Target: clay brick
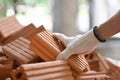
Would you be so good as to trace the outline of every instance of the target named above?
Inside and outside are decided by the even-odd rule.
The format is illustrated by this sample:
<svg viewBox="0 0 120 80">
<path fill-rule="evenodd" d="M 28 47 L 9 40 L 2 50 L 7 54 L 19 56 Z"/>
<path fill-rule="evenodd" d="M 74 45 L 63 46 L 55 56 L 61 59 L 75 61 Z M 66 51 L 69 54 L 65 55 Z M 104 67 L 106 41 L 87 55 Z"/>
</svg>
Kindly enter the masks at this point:
<svg viewBox="0 0 120 80">
<path fill-rule="evenodd" d="M 36 28 L 33 24 L 29 24 L 29 25 L 24 27 L 24 28 L 17 32 L 12 35 L 3 41 L 1 42 L 5 44 L 9 43 L 14 40 L 20 37 L 23 37 L 29 40 L 32 40 L 33 36 L 40 32 L 44 29 L 42 25 L 40 27 Z"/>
<path fill-rule="evenodd" d="M 28 63 L 37 62 L 38 60 L 38 58 L 36 54 L 35 54 L 30 50 L 28 44 L 29 46 L 30 41 L 22 37 L 19 38 L 12 42 L 4 46 L 3 45 L 3 50 L 5 54 L 9 57 L 13 59 L 20 64 L 24 64 Z"/>
<path fill-rule="evenodd" d="M 74 80 L 74 79 L 71 72 L 69 67 L 66 61 L 62 60 L 58 60 L 60 61 L 53 61 L 38 63 L 30 64 L 26 64 L 22 65 L 16 70 L 15 70 L 11 73 L 13 78 L 13 80 Z"/>
<path fill-rule="evenodd" d="M 10 78 L 11 77 L 10 74 L 13 68 L 13 60 L 4 56 L 1 56 L 0 59 L 0 80 L 4 80 L 9 77 Z"/>
<path fill-rule="evenodd" d="M 73 75 L 75 79 L 79 76 L 77 72 L 74 72 L 76 71 L 71 68 L 72 74 Z"/>
<path fill-rule="evenodd" d="M 120 67 L 117 66 L 112 63 L 106 59 L 105 60 L 109 66 L 110 68 L 107 73 L 107 75 L 111 76 L 110 77 L 110 80 L 119 80 L 120 78 Z"/>
<path fill-rule="evenodd" d="M 68 58 L 68 62 L 70 66 L 72 69 L 73 70 L 76 72 L 78 73 L 76 74 L 80 74 L 87 69 L 88 72 L 89 68 L 89 65 L 84 56 L 83 55 L 79 55 L 75 54 L 76 55 L 73 55 Z"/>
<path fill-rule="evenodd" d="M 100 67 L 99 60 L 95 59 L 91 59 L 93 60 L 89 60 L 87 61 L 89 65 L 91 70 L 98 71 L 96 72 L 100 71 Z"/>
<path fill-rule="evenodd" d="M 81 74 L 80 74 L 76 80 L 109 80 L 111 78 L 104 73 L 92 71 L 87 71 L 89 72 L 85 72 Z"/>
<path fill-rule="evenodd" d="M 71 70 L 73 74 L 73 75 L 75 78 L 76 79 L 77 77 L 77 80 L 108 80 L 110 79 L 108 75 L 107 74 L 107 70 L 108 72 L 109 68 L 107 64 L 103 58 L 96 52 L 92 52 L 91 54 L 87 54 L 87 56 L 85 55 L 86 56 L 79 55 L 81 56 L 75 55 L 73 55 L 69 57 L 68 62 L 71 68 Z M 89 75 L 84 74 L 90 72 L 92 71 L 96 72 L 94 74 L 92 73 L 87 74 Z"/>
<path fill-rule="evenodd" d="M 25 35 L 29 34 L 37 28 L 32 24 L 31 24 L 27 26 L 17 32 L 13 34 L 9 37 L 3 41 L 1 42 L 5 44 L 12 42 L 10 41 L 13 41 L 18 38 L 21 37 L 25 36 Z"/>
<path fill-rule="evenodd" d="M 44 30 L 45 30 L 43 26 L 43 25 L 40 26 L 34 30 L 30 31 L 28 31 L 30 32 L 22 36 L 25 37 L 27 39 L 29 39 L 31 41 L 36 34 Z"/>
<path fill-rule="evenodd" d="M 31 50 L 35 52 L 38 56 L 42 58 L 43 60 L 48 61 L 56 60 L 56 56 L 65 48 L 65 46 L 61 44 L 61 43 L 56 40 L 56 38 L 52 35 L 53 34 L 49 32 L 44 29 L 42 30 L 44 31 L 39 32 L 36 36 L 35 35 L 31 41 L 30 45 L 29 46 Z"/>
<path fill-rule="evenodd" d="M 95 52 L 90 53 L 92 54 L 89 54 L 93 56 L 91 60 L 95 59 L 99 60 L 100 70 L 100 71 L 107 72 L 109 69 L 109 67 L 105 60 L 104 60 L 102 56 L 101 57 L 99 53 L 94 51 Z"/>
<path fill-rule="evenodd" d="M 0 19 L 0 42 L 1 42 L 16 32 L 22 29 L 23 27 L 17 20 L 15 16 L 8 16 L 10 17 L 6 17 L 2 19 Z"/>
</svg>

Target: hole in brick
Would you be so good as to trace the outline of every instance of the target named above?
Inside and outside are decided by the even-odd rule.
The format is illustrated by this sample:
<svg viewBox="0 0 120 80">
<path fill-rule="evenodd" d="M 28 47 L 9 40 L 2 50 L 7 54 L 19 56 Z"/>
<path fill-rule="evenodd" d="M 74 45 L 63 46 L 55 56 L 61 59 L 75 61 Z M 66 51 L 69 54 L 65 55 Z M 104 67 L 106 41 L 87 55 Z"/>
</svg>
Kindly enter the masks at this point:
<svg viewBox="0 0 120 80">
<path fill-rule="evenodd" d="M 22 73 L 20 71 L 16 76 L 17 80 L 18 79 L 22 77 Z"/>
</svg>

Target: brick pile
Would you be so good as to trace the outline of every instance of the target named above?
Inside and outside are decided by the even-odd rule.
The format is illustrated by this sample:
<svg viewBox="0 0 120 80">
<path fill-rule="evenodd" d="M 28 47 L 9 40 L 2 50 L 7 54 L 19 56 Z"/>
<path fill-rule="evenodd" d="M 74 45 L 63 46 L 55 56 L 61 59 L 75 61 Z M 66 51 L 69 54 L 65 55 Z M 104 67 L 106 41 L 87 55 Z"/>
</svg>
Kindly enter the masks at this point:
<svg viewBox="0 0 120 80">
<path fill-rule="evenodd" d="M 65 47 L 60 40 L 56 39 L 56 38 L 52 33 L 48 31 L 42 26 L 41 26 L 37 28 L 32 24 L 30 24 L 27 26 L 23 26 L 19 23 L 15 17 L 16 16 L 9 16 L 11 17 L 7 17 L 0 20 L 0 80 L 10 79 L 13 80 L 119 80 L 118 78 L 114 77 L 116 73 L 119 74 L 120 72 L 120 70 L 118 71 L 114 74 L 112 73 L 114 69 L 112 69 L 110 65 L 114 65 L 107 61 L 96 52 L 92 52 L 91 54 L 76 54 L 71 56 L 66 60 L 56 60 L 57 55 L 62 51 L 66 48 Z M 118 66 L 117 69 L 119 69 Z"/>
</svg>

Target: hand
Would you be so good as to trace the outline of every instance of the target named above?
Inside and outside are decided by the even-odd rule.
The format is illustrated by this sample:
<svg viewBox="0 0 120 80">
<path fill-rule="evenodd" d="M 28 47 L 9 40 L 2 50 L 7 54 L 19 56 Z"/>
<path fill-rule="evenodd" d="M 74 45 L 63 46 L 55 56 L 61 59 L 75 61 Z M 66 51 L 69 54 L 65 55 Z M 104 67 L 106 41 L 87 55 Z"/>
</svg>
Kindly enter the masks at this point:
<svg viewBox="0 0 120 80">
<path fill-rule="evenodd" d="M 90 53 L 95 49 L 98 44 L 100 44 L 100 43 L 96 38 L 94 35 L 92 30 L 91 30 L 85 34 L 81 36 L 82 35 L 78 35 L 74 37 L 66 37 L 66 36 L 62 34 L 56 35 L 55 33 L 56 38 L 60 39 L 63 43 L 64 45 L 65 43 L 66 49 L 61 52 L 57 57 L 57 60 L 62 59 L 66 59 L 72 55 L 73 54 L 85 54 L 83 53 L 87 54 Z"/>
<path fill-rule="evenodd" d="M 53 33 L 55 37 L 59 40 L 61 40 L 63 44 L 67 47 L 67 45 L 76 37 L 68 37 L 65 35 L 61 33 Z M 83 36 L 81 35 L 76 35 L 79 36 Z"/>
</svg>

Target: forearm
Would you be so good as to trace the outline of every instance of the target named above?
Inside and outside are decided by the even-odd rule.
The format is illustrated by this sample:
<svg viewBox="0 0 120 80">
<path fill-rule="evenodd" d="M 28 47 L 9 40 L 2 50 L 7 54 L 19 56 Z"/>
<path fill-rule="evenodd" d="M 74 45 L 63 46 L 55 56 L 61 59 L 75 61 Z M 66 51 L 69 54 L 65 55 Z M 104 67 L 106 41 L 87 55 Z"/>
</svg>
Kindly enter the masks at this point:
<svg viewBox="0 0 120 80">
<path fill-rule="evenodd" d="M 115 14 L 117 15 L 115 15 L 109 19 L 109 20 L 102 24 L 97 28 L 96 32 L 99 34 L 100 38 L 105 39 L 105 40 L 118 33 L 119 31 L 120 33 L 120 11 Z"/>
</svg>

